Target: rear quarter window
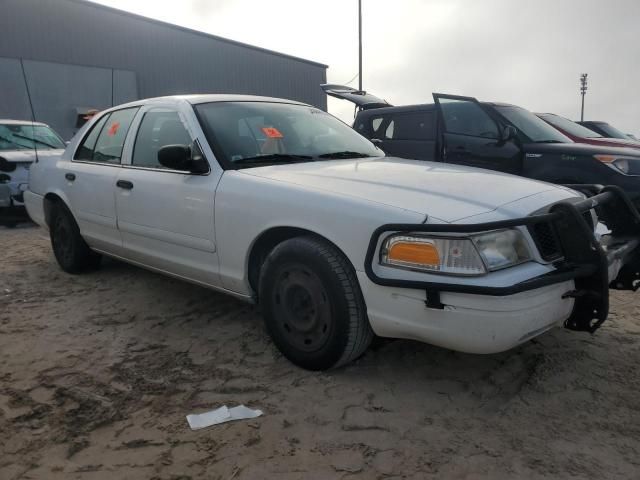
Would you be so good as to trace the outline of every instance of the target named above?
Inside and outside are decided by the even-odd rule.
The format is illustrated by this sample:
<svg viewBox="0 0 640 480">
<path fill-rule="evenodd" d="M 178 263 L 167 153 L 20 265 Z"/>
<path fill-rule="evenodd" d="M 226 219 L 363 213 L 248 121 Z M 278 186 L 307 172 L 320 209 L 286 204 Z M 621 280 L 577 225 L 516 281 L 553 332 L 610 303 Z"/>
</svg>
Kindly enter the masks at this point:
<svg viewBox="0 0 640 480">
<path fill-rule="evenodd" d="M 431 111 L 423 111 L 419 112 L 414 112 L 398 113 L 391 115 L 387 122 L 381 122 L 379 128 L 384 128 L 384 138 L 391 140 L 435 140 L 436 120 L 435 112 Z"/>
</svg>

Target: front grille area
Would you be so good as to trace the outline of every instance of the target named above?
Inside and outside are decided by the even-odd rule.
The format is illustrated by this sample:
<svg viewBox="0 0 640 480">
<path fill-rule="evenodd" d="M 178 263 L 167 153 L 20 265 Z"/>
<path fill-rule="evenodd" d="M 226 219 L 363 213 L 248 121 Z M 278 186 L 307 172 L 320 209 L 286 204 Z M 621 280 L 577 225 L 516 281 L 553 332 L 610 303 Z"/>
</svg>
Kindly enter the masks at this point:
<svg viewBox="0 0 640 480">
<path fill-rule="evenodd" d="M 563 255 L 559 239 L 552 222 L 543 222 L 532 225 L 528 228 L 541 255 L 544 260 L 551 261 L 558 259 Z M 591 230 L 595 230 L 594 220 L 590 210 L 586 210 L 582 215 L 588 226 Z"/>
<path fill-rule="evenodd" d="M 560 257 L 562 255 L 559 240 L 551 222 L 541 222 L 533 225 L 529 227 L 530 232 L 543 259 L 550 261 Z"/>
</svg>

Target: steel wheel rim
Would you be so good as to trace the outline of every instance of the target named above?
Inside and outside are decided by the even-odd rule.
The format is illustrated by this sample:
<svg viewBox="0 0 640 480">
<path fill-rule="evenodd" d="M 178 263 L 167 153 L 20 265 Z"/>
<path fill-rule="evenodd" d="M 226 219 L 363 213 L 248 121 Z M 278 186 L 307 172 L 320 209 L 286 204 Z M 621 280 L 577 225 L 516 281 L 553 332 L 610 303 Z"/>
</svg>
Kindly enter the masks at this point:
<svg viewBox="0 0 640 480">
<path fill-rule="evenodd" d="M 312 352 L 321 349 L 327 342 L 332 330 L 332 322 L 331 307 L 327 293 L 319 277 L 312 271 L 303 265 L 287 265 L 282 269 L 275 282 L 274 308 L 277 328 L 290 344 L 301 351 Z"/>
</svg>

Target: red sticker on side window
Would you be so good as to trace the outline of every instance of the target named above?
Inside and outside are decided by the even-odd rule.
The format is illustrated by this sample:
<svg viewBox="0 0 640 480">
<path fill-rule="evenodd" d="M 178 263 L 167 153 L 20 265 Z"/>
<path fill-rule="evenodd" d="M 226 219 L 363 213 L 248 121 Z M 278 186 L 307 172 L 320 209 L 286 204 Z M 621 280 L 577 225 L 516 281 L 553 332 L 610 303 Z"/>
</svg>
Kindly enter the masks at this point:
<svg viewBox="0 0 640 480">
<path fill-rule="evenodd" d="M 283 136 L 279 130 L 274 127 L 262 127 L 261 129 L 265 135 L 269 138 L 283 138 Z"/>
<path fill-rule="evenodd" d="M 117 133 L 120 126 L 120 122 L 114 122 L 109 128 L 107 132 L 108 135 L 111 136 L 115 136 Z"/>
</svg>

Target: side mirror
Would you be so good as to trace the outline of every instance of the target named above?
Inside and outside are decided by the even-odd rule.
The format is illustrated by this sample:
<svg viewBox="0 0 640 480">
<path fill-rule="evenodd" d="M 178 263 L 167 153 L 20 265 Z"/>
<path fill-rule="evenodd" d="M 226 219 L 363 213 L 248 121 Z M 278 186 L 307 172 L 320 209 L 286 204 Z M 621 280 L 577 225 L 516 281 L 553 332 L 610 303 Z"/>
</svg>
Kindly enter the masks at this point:
<svg viewBox="0 0 640 480">
<path fill-rule="evenodd" d="M 508 124 L 502 131 L 500 141 L 504 143 L 512 139 L 516 138 L 517 134 L 516 128 Z"/>
<path fill-rule="evenodd" d="M 167 145 L 158 149 L 158 162 L 163 166 L 169 169 L 194 173 L 198 174 L 207 173 L 208 169 L 208 165 L 201 154 L 192 155 L 192 150 L 190 146 L 177 144 L 175 145 Z"/>
</svg>

